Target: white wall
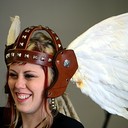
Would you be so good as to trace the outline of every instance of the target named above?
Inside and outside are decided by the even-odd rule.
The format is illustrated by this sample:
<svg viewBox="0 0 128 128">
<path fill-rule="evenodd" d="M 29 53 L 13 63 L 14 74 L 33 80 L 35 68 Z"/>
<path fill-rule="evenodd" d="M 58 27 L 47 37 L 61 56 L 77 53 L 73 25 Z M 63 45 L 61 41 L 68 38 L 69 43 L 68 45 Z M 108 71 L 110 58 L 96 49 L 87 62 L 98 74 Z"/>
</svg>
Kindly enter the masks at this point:
<svg viewBox="0 0 128 128">
<path fill-rule="evenodd" d="M 0 51 L 1 51 L 0 58 L 0 77 L 0 106 L 4 105 L 6 101 L 6 99 L 4 96 L 4 87 L 6 72 L 6 68 L 4 64 L 4 48 L 9 27 L 10 27 L 10 21 L 9 17 L 11 16 L 18 15 L 21 17 L 22 25 L 22 29 L 23 29 L 28 26 L 33 25 L 42 25 L 51 27 L 59 36 L 61 40 L 65 47 L 74 39 L 83 32 L 96 23 L 106 18 L 111 16 L 120 14 L 128 11 L 128 1 L 126 0 L 34 0 L 36 1 L 28 0 L 1 0 L 0 5 L 0 44 L 1 42 Z M 87 97 L 81 94 L 80 90 L 77 89 L 74 85 L 70 84 L 69 88 L 67 90 L 72 101 L 81 120 L 86 127 L 87 128 L 101 128 L 104 118 L 104 113 L 102 109 Z M 113 116 L 111 120 L 108 128 L 127 128 L 128 126 L 128 121 L 127 121 L 121 117 Z"/>
</svg>

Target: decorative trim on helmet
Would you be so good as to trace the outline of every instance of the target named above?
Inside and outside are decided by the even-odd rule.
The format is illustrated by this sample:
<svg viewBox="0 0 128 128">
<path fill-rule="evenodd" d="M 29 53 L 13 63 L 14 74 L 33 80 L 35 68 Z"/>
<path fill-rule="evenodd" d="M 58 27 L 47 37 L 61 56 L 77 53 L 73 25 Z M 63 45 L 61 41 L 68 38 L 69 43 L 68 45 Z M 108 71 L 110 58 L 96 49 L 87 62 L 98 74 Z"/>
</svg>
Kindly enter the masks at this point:
<svg viewBox="0 0 128 128">
<path fill-rule="evenodd" d="M 63 49 L 59 38 L 54 31 L 48 28 L 49 27 L 36 26 L 33 26 L 29 27 L 23 30 L 23 31 L 19 36 L 11 47 L 10 49 L 8 45 L 6 49 L 5 50 L 5 61 L 7 65 L 10 63 L 14 62 L 15 61 L 19 61 L 28 62 L 41 65 L 44 66 L 52 66 L 52 60 L 53 56 L 51 55 L 47 55 L 49 54 L 34 51 L 26 50 L 28 44 L 31 37 L 34 31 L 35 32 L 37 30 L 43 30 L 47 31 L 52 38 L 53 41 L 55 45 L 57 51 L 61 50 L 62 49 Z"/>
<path fill-rule="evenodd" d="M 53 57 L 52 55 L 48 55 L 48 54 L 35 51 L 26 50 L 22 49 L 11 49 L 11 51 L 10 49 L 6 55 L 6 61 L 7 59 L 6 63 L 8 64 L 14 62 L 19 62 L 17 61 L 23 62 L 27 62 L 40 65 L 43 66 L 47 66 L 51 67 L 52 65 L 52 61 Z"/>
</svg>

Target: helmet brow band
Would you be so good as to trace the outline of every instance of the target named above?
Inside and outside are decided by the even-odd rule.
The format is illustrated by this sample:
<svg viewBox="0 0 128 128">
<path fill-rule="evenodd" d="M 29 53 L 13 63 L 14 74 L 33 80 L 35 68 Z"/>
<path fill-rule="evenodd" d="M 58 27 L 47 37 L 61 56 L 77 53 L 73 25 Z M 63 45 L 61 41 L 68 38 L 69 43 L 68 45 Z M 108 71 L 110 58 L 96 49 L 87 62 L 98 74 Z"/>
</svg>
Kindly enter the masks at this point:
<svg viewBox="0 0 128 128">
<path fill-rule="evenodd" d="M 52 66 L 52 62 L 53 56 L 51 55 L 49 55 L 45 53 L 40 52 L 32 51 L 21 49 L 15 49 L 13 50 L 9 50 L 7 54 L 6 55 L 7 64 L 18 61 L 25 62 L 27 62 L 40 65 L 43 66 L 47 66 L 51 67 Z"/>
</svg>

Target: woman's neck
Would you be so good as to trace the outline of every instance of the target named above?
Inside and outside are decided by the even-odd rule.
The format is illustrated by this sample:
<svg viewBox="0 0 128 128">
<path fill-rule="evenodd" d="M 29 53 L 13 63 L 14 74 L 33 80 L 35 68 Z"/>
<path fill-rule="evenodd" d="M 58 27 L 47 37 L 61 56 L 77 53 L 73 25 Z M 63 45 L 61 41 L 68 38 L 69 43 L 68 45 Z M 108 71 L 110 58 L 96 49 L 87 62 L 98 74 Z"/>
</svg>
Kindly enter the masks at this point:
<svg viewBox="0 0 128 128">
<path fill-rule="evenodd" d="M 22 121 L 22 127 L 25 128 L 40 128 L 42 125 L 45 118 L 46 120 L 46 115 L 45 111 L 41 110 L 38 110 L 37 112 L 29 114 L 23 113 L 21 113 Z"/>
</svg>

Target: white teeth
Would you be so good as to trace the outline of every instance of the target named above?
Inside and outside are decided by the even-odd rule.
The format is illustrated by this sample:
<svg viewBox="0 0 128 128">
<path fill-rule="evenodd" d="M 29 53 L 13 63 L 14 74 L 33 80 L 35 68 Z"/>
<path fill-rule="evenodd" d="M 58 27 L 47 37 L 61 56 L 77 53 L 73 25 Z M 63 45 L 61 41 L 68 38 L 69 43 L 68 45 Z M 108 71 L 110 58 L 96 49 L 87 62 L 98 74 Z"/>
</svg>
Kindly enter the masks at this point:
<svg viewBox="0 0 128 128">
<path fill-rule="evenodd" d="M 22 94 L 17 94 L 18 98 L 23 100 L 24 99 L 28 99 L 26 98 L 30 97 L 30 95 Z"/>
</svg>

